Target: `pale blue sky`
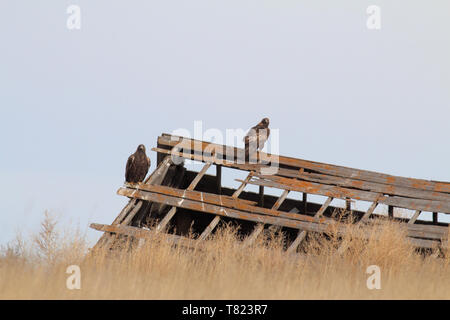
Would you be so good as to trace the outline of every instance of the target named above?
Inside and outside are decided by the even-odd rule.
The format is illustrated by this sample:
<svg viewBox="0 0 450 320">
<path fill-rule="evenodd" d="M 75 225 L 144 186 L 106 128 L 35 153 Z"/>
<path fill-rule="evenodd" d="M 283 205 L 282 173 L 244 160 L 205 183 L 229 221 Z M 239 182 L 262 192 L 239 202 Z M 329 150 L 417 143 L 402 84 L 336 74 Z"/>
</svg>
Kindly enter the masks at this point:
<svg viewBox="0 0 450 320">
<path fill-rule="evenodd" d="M 265 116 L 271 118 L 271 127 L 280 129 L 280 153 L 289 156 L 412 177 L 450 181 L 449 159 L 450 77 L 450 3 L 446 1 L 335 1 L 331 0 L 299 1 L 212 1 L 123 1 L 101 0 L 43 1 L 2 0 L 0 4 L 0 178 L 0 244 L 12 240 L 17 229 L 36 230 L 45 208 L 84 228 L 91 222 L 110 223 L 127 200 L 114 193 L 122 183 L 126 159 L 140 142 L 153 147 L 159 134 L 181 128 L 193 129 L 194 120 L 202 120 L 204 128 L 248 128 Z M 66 9 L 71 3 L 81 6 L 81 30 L 69 31 L 66 27 Z M 381 7 L 381 30 L 375 31 L 366 29 L 366 7 L 374 4 Z M 87 233 L 93 240 L 100 235 L 95 230 Z M 151 152 L 152 171 L 157 160 Z"/>
</svg>

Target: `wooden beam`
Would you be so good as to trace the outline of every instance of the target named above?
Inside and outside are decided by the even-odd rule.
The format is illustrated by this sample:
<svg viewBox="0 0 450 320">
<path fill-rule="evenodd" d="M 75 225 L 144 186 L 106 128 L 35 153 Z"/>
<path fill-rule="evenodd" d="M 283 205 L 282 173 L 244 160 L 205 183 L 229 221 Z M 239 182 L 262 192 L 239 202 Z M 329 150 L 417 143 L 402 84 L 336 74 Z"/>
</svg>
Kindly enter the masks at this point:
<svg viewBox="0 0 450 320">
<path fill-rule="evenodd" d="M 304 229 L 308 231 L 329 233 L 332 230 L 336 230 L 336 226 L 318 221 L 314 218 L 307 216 L 298 214 L 303 220 L 285 219 L 287 218 L 256 214 L 212 204 L 181 198 L 166 194 L 162 194 L 150 192 L 125 189 L 130 194 L 134 192 L 134 196 L 143 200 L 158 202 L 173 206 L 181 207 L 198 212 L 203 212 L 238 219 L 276 225 L 296 229 Z M 443 234 L 439 235 L 439 239 L 448 239 L 448 228 L 436 226 L 426 226 L 432 228 L 437 232 L 442 229 Z M 337 233 L 341 235 L 345 234 L 347 228 L 337 227 Z M 410 235 L 410 231 L 415 231 L 409 227 L 419 228 L 423 226 L 417 225 L 408 225 L 408 235 Z M 423 238 L 424 231 L 419 233 Z M 210 196 L 220 197 L 220 196 L 212 194 Z M 426 236 L 434 236 L 431 233 Z M 309 222 L 308 218 L 314 221 Z M 333 220 L 326 218 L 330 221 Z M 289 214 L 287 211 L 285 214 Z M 325 221 L 325 218 L 321 218 Z"/>
<path fill-rule="evenodd" d="M 288 248 L 287 251 L 289 253 L 295 252 L 302 241 L 303 241 L 307 234 L 306 230 L 299 231 L 299 232 L 297 236 Z M 314 216 L 316 219 L 321 217 L 325 211 L 329 206 L 333 199 L 332 197 L 329 197 Z"/>
<path fill-rule="evenodd" d="M 119 225 L 108 225 L 92 223 L 90 226 L 90 228 L 100 231 L 130 236 L 134 237 L 134 238 L 147 240 L 154 239 L 157 235 L 156 231 L 148 230 L 131 226 Z M 199 241 L 180 236 L 169 234 L 163 234 L 159 233 L 158 237 L 162 237 L 172 244 L 180 245 L 189 247 L 193 248 L 194 247 L 203 246 Z"/>
<path fill-rule="evenodd" d="M 346 212 L 349 213 L 351 212 L 351 200 L 350 198 L 346 198 Z"/>
<path fill-rule="evenodd" d="M 128 203 L 121 211 L 115 219 L 112 224 L 115 225 L 123 223 L 129 223 L 134 216 L 140 208 L 142 204 L 141 203 L 136 211 L 135 209 L 137 204 L 140 200 L 132 198 Z M 159 163 L 155 171 L 149 175 L 147 179 L 144 180 L 144 184 L 161 184 L 162 180 L 171 164 L 170 159 L 172 158 L 166 155 L 162 163 Z M 91 252 L 101 247 L 111 245 L 115 238 L 110 234 L 104 233 L 97 242 L 92 249 Z M 128 217 L 131 215 L 130 219 Z"/>
<path fill-rule="evenodd" d="M 266 176 L 256 174 L 255 177 L 260 179 L 254 179 L 248 182 L 251 184 L 282 189 L 288 189 L 292 191 L 296 191 L 328 196 L 335 198 L 344 199 L 348 197 L 353 199 L 374 202 L 378 197 L 379 193 L 368 191 L 346 188 L 335 186 L 297 180 L 276 176 Z M 450 213 L 450 201 L 448 202 L 431 200 L 424 200 L 393 196 L 380 198 L 380 203 L 408 209 L 427 211 L 433 211 Z"/>
<path fill-rule="evenodd" d="M 244 246 L 247 246 L 253 243 L 257 237 L 264 229 L 264 225 L 263 223 L 259 223 L 255 228 L 253 232 L 244 240 Z M 279 208 L 286 198 L 289 192 L 289 190 L 284 190 L 274 205 L 273 204 L 272 210 L 278 210 Z"/>
<path fill-rule="evenodd" d="M 366 221 L 367 221 L 370 216 L 374 211 L 378 204 L 375 200 L 364 215 L 356 224 L 357 225 L 359 225 Z M 341 254 L 348 248 L 347 244 L 343 243 L 342 243 L 338 249 L 338 253 Z M 383 195 L 379 195 L 380 199 L 382 196 Z"/>
<path fill-rule="evenodd" d="M 433 222 L 434 224 L 438 224 L 438 212 L 433 212 Z"/>
<path fill-rule="evenodd" d="M 337 185 L 337 186 L 353 188 L 391 195 L 392 196 L 402 196 L 428 200 L 433 200 L 450 201 L 450 194 L 441 192 L 430 191 L 396 186 L 392 185 L 359 180 L 356 178 L 345 178 L 314 172 L 306 172 L 300 173 L 295 170 L 283 168 L 279 168 L 276 175 L 281 177 L 294 178 L 307 181 L 331 185 Z"/>
<path fill-rule="evenodd" d="M 190 191 L 194 190 L 200 180 L 204 175 L 211 165 L 212 163 L 210 162 L 205 164 L 201 170 L 190 184 L 186 190 Z M 175 214 L 177 209 L 177 207 L 173 206 L 169 211 L 162 220 L 156 227 L 156 231 L 159 231 L 165 228 L 171 219 Z"/>
<path fill-rule="evenodd" d="M 335 225 L 337 222 L 333 219 L 326 217 L 322 217 L 318 218 L 292 212 L 287 212 L 258 207 L 255 202 L 241 199 L 236 199 L 231 196 L 220 196 L 215 194 L 196 191 L 190 191 L 172 188 L 165 186 L 158 186 L 140 185 L 138 189 L 122 188 L 118 190 L 118 194 L 145 200 L 159 202 L 167 204 L 175 203 L 175 206 L 183 207 L 197 211 L 206 212 L 215 214 L 216 210 L 211 212 L 206 210 L 208 203 L 217 206 L 218 210 L 228 210 L 228 208 L 238 210 L 246 215 L 261 214 L 263 217 L 268 216 L 285 218 L 291 220 L 296 220 L 308 222 L 316 222 L 326 225 Z M 448 227 L 432 225 L 411 225 L 405 224 L 404 226 L 408 232 L 408 236 L 425 237 L 439 239 L 448 237 Z M 199 205 L 194 208 L 185 205 L 186 200 L 192 200 Z M 173 197 L 173 202 L 167 203 L 166 198 Z M 365 214 L 366 218 L 374 210 L 369 210 Z M 267 223 L 265 221 L 251 220 L 252 221 Z"/>
<path fill-rule="evenodd" d="M 261 186 L 260 184 L 259 189 L 259 199 L 258 204 L 260 207 L 264 207 L 264 186 Z"/>
<path fill-rule="evenodd" d="M 408 222 L 408 224 L 414 224 L 421 212 L 420 210 L 416 210 L 413 216 Z"/>
<path fill-rule="evenodd" d="M 303 197 L 302 201 L 303 205 L 303 213 L 306 214 L 307 214 L 307 193 L 303 192 Z"/>
<path fill-rule="evenodd" d="M 378 204 L 378 202 L 376 201 L 374 202 L 373 202 L 369 208 L 360 220 L 359 222 L 363 222 L 368 220 L 371 214 L 373 213 L 376 208 Z"/>
<path fill-rule="evenodd" d="M 199 237 L 199 240 L 205 240 L 208 236 L 214 229 L 220 221 L 220 216 L 216 215 L 210 223 L 205 229 Z M 245 180 L 241 183 L 240 187 L 233 193 L 232 198 L 237 199 L 241 193 L 244 189 L 248 182 L 251 178 L 254 172 L 250 172 L 247 176 Z"/>
<path fill-rule="evenodd" d="M 445 193 L 450 193 L 450 183 L 419 179 L 408 178 L 390 175 L 364 170 L 355 169 L 346 167 L 310 161 L 288 157 L 268 154 L 258 151 L 258 155 L 265 158 L 270 157 L 277 159 L 280 166 L 293 167 L 298 169 L 303 168 L 330 175 L 347 178 L 353 178 L 357 177 L 360 180 L 410 188 L 420 190 L 426 190 Z M 164 134 L 158 138 L 158 142 L 169 147 L 177 145 L 182 145 L 194 150 L 202 152 L 206 147 L 210 148 L 216 146 L 222 148 L 223 152 L 235 155 L 242 149 L 205 142 L 172 135 Z M 200 151 L 195 149 L 195 140 L 200 147 Z"/>
<path fill-rule="evenodd" d="M 220 165 L 216 165 L 216 185 L 217 193 L 220 195 L 222 192 L 222 185 L 221 180 L 222 182 L 222 166 Z"/>
<path fill-rule="evenodd" d="M 391 205 L 389 205 L 388 208 L 388 214 L 389 218 L 393 219 L 394 217 L 394 207 Z"/>
<path fill-rule="evenodd" d="M 181 205 L 183 200 L 191 200 L 206 204 L 211 204 L 226 208 L 231 208 L 241 210 L 249 213 L 254 213 L 297 220 L 308 221 L 318 221 L 315 218 L 305 215 L 264 208 L 257 206 L 257 203 L 249 200 L 239 199 L 233 193 L 233 196 L 218 195 L 211 193 L 178 189 L 165 186 L 139 186 L 139 189 L 134 189 L 123 187 L 118 190 L 117 194 L 130 197 L 143 198 L 147 195 L 147 192 L 176 197 Z M 318 220 L 320 223 L 333 224 L 337 221 L 324 217 Z"/>
</svg>

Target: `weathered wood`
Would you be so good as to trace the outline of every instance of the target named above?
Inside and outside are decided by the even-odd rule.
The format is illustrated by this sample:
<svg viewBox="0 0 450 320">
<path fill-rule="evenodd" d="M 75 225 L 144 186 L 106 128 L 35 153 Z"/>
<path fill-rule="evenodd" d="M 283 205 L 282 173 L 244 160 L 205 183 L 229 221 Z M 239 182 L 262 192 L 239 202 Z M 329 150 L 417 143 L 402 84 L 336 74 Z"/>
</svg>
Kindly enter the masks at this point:
<svg viewBox="0 0 450 320">
<path fill-rule="evenodd" d="M 374 201 L 362 218 L 356 223 L 359 225 L 367 221 L 370 216 L 374 211 L 378 204 L 378 202 L 376 201 Z M 339 247 L 338 249 L 338 253 L 341 254 L 346 250 L 348 246 L 346 243 L 342 243 Z M 383 195 L 379 195 L 380 198 Z"/>
<path fill-rule="evenodd" d="M 93 229 L 100 231 L 130 236 L 140 239 L 150 240 L 155 238 L 157 233 L 155 231 L 149 230 L 144 229 L 131 226 L 119 225 L 108 225 L 92 223 L 90 226 Z M 194 247 L 200 247 L 203 245 L 198 241 L 181 236 L 174 235 L 170 234 L 161 234 L 160 232 L 159 236 L 164 238 L 172 244 L 176 244 L 193 248 Z"/>
<path fill-rule="evenodd" d="M 307 193 L 303 192 L 302 197 L 303 197 L 302 201 L 303 205 L 303 213 L 306 214 L 307 214 Z"/>
<path fill-rule="evenodd" d="M 259 189 L 259 199 L 258 204 L 260 207 L 264 207 L 264 186 L 261 186 L 260 184 Z"/>
<path fill-rule="evenodd" d="M 322 206 L 317 213 L 316 212 L 315 218 L 317 218 L 321 217 L 332 201 L 333 199 L 333 197 L 328 197 L 324 204 Z"/>
<path fill-rule="evenodd" d="M 164 161 L 163 159 L 162 163 L 158 163 L 156 170 L 151 173 L 144 181 L 144 184 L 150 184 L 161 183 L 162 180 L 167 172 L 168 167 L 171 165 L 170 160 L 170 156 L 165 156 Z M 119 214 L 115 219 L 112 224 L 114 225 L 122 223 L 126 220 L 128 224 L 134 216 L 139 210 L 133 211 L 138 201 L 137 199 L 130 199 L 127 205 L 123 208 Z M 115 237 L 108 233 L 104 233 L 97 242 L 92 249 L 92 252 L 97 249 L 109 245 L 114 241 Z M 130 214 L 132 214 L 131 218 L 127 219 L 127 218 Z"/>
<path fill-rule="evenodd" d="M 351 211 L 351 200 L 350 198 L 346 198 L 346 209 L 347 213 L 350 213 Z"/>
<path fill-rule="evenodd" d="M 378 194 L 374 192 L 352 189 L 328 185 L 324 185 L 317 183 L 295 180 L 287 178 L 275 176 L 270 176 L 254 175 L 260 179 L 249 181 L 249 184 L 260 185 L 282 189 L 288 189 L 292 191 L 297 191 L 322 195 L 327 196 L 331 196 L 335 198 L 345 199 L 347 197 L 354 199 L 373 202 L 377 199 Z M 406 198 L 402 197 L 392 196 L 390 197 L 383 197 L 379 202 L 384 204 L 402 208 L 426 211 L 434 211 L 450 213 L 450 202 Z"/>
<path fill-rule="evenodd" d="M 433 200 L 450 201 L 450 194 L 446 193 L 403 187 L 387 184 L 371 182 L 350 178 L 338 177 L 320 173 L 310 172 L 306 172 L 300 173 L 296 170 L 281 168 L 280 167 L 276 175 L 279 176 L 291 178 L 324 184 L 335 185 L 345 187 L 353 188 L 381 193 L 389 195 L 393 195 L 409 197 L 428 200 Z"/>
<path fill-rule="evenodd" d="M 190 184 L 186 190 L 190 191 L 194 190 L 200 180 L 204 175 L 211 165 L 213 163 L 209 162 L 205 164 L 201 170 Z M 175 215 L 177 209 L 174 205 L 174 207 L 169 210 L 169 211 L 162 220 L 156 227 L 156 231 L 159 231 L 165 228 L 173 216 Z"/>
<path fill-rule="evenodd" d="M 199 212 L 203 212 L 244 220 L 253 221 L 259 223 L 271 224 L 293 228 L 310 228 L 311 231 L 324 232 L 328 231 L 327 223 L 324 223 L 325 217 L 323 220 L 315 221 L 312 217 L 301 215 L 297 215 L 296 219 L 290 219 L 278 216 L 257 214 L 227 207 L 222 206 L 189 199 L 187 196 L 183 198 L 167 194 L 163 194 L 140 190 L 120 189 L 120 194 L 126 195 L 128 194 L 143 200 L 165 203 L 172 206 L 180 207 Z M 314 220 L 314 222 L 309 222 L 309 220 Z M 218 196 L 210 194 L 209 196 Z M 255 207 L 255 208 L 264 209 L 264 208 Z M 286 212 L 283 214 L 290 214 Z"/>
<path fill-rule="evenodd" d="M 296 251 L 301 242 L 304 240 L 307 234 L 307 231 L 303 230 L 299 232 L 297 236 L 288 248 L 287 251 L 289 253 Z M 325 211 L 329 206 L 333 199 L 332 197 L 329 197 L 314 216 L 316 219 L 321 217 Z"/>
<path fill-rule="evenodd" d="M 138 201 L 134 207 L 123 221 L 121 224 L 127 225 L 131 223 L 131 221 L 133 218 L 135 216 L 142 206 L 142 201 Z"/>
<path fill-rule="evenodd" d="M 199 237 L 200 240 L 205 240 L 214 229 L 220 221 L 220 216 L 215 216 L 208 226 L 205 229 Z M 245 180 L 243 181 L 239 187 L 233 194 L 231 198 L 236 199 L 238 198 L 241 193 L 244 189 L 248 182 L 251 178 L 253 174 L 252 170 L 247 176 Z"/>
<path fill-rule="evenodd" d="M 236 199 L 232 196 L 227 196 L 195 191 L 190 191 L 179 189 L 171 188 L 164 186 L 158 186 L 140 185 L 138 189 L 122 188 L 118 190 L 118 194 L 151 201 L 148 197 L 151 192 L 164 198 L 166 196 L 172 196 L 176 199 L 176 203 L 182 208 L 184 201 L 189 200 L 195 201 L 199 204 L 201 209 L 207 204 L 212 204 L 224 210 L 228 208 L 235 209 L 251 214 L 255 213 L 270 216 L 309 222 L 317 222 L 328 225 L 337 223 L 332 218 L 322 217 L 317 218 L 306 215 L 263 208 L 256 206 L 254 202 L 240 199 Z M 405 224 L 410 236 L 427 237 L 438 239 L 447 238 L 448 232 L 448 227 L 429 225 L 409 225 Z M 366 218 L 372 213 L 375 208 L 375 203 L 371 207 L 365 214 Z M 361 220 L 365 221 L 364 216 Z"/>
<path fill-rule="evenodd" d="M 416 210 L 413 216 L 408 222 L 408 224 L 414 224 L 421 212 L 420 210 Z"/>
<path fill-rule="evenodd" d="M 220 165 L 216 165 L 216 184 L 217 194 L 219 194 L 219 196 L 222 192 L 222 173 L 222 166 Z"/>
<path fill-rule="evenodd" d="M 437 212 L 433 212 L 433 223 L 436 224 L 438 223 L 438 213 Z"/>
<path fill-rule="evenodd" d="M 249 213 L 254 213 L 297 220 L 306 221 L 315 221 L 314 217 L 265 208 L 254 205 L 257 203 L 250 201 L 236 198 L 232 196 L 219 195 L 203 192 L 178 189 L 161 186 L 139 186 L 139 189 L 121 188 L 116 192 L 120 195 L 141 198 L 143 192 L 151 192 L 163 195 L 168 195 L 176 197 L 181 205 L 183 200 L 191 200 L 206 204 L 212 204 L 226 208 L 232 208 L 248 212 Z M 335 223 L 335 221 L 331 219 L 323 217 L 318 222 L 329 224 Z"/>
<path fill-rule="evenodd" d="M 388 217 L 390 218 L 394 218 L 394 207 L 391 205 L 389 205 L 388 208 Z"/>
<path fill-rule="evenodd" d="M 331 175 L 336 176 L 386 184 L 405 187 L 422 190 L 426 190 L 446 193 L 450 193 L 450 183 L 433 181 L 420 179 L 408 178 L 384 174 L 372 171 L 362 170 L 322 163 L 287 157 L 269 154 L 258 151 L 260 157 L 278 159 L 278 164 L 289 167 L 293 167 L 298 169 L 303 168 Z M 201 152 L 207 147 L 211 148 L 217 146 L 227 153 L 237 155 L 239 148 L 219 145 L 215 144 L 177 136 L 164 134 L 157 139 L 163 145 L 170 146 L 181 146 L 184 148 Z M 200 149 L 194 149 L 195 140 Z"/>
<path fill-rule="evenodd" d="M 393 206 L 405 208 L 407 209 L 427 211 L 437 211 L 445 213 L 450 213 L 450 201 L 427 200 L 421 199 L 416 199 L 393 196 L 389 200 Z M 235 163 L 224 162 L 223 165 L 244 170 L 259 170 L 262 166 L 254 165 L 239 165 Z M 359 192 L 364 195 L 368 194 L 373 196 L 378 193 L 374 192 L 355 189 L 339 188 L 347 191 L 351 190 L 350 194 Z M 434 198 L 447 199 L 445 193 L 443 198 L 442 193 L 434 192 L 428 192 L 428 198 Z M 185 157 L 200 161 L 204 161 L 202 155 L 194 155 L 190 156 L 189 154 Z M 385 188 L 374 188 L 374 190 L 382 190 L 392 194 L 396 190 L 384 187 Z M 316 183 L 316 185 L 320 185 L 324 188 L 333 188 L 333 185 L 327 185 Z M 404 187 L 402 194 L 406 194 L 410 195 L 413 193 L 407 191 Z M 349 183 L 346 184 L 352 184 L 356 187 L 357 183 Z M 338 198 L 346 197 L 345 196 L 334 196 Z M 370 199 L 363 199 L 366 201 L 374 201 Z M 183 156 L 180 152 L 179 156 Z M 261 176 L 265 178 L 269 176 Z M 274 175 L 270 177 L 276 178 Z M 397 205 L 398 201 L 401 204 Z M 415 206 L 417 202 L 419 205 Z M 349 182 L 349 179 L 345 180 Z M 305 183 L 305 181 L 299 181 Z M 279 185 L 278 188 L 282 188 Z M 279 178 L 284 178 L 280 176 Z"/>
<path fill-rule="evenodd" d="M 267 216 L 251 213 L 243 211 L 200 202 L 187 199 L 181 200 L 177 197 L 144 191 L 140 191 L 134 195 L 143 200 L 159 202 L 168 204 L 168 205 L 181 207 L 198 212 L 202 212 L 244 220 L 260 223 L 269 224 L 296 229 L 303 229 L 308 231 L 324 233 L 337 232 L 338 235 L 344 235 L 346 231 L 346 228 L 338 226 L 336 232 L 336 228 L 328 224 L 317 221 L 311 222 L 296 220 L 279 217 Z M 416 243 L 422 243 L 425 248 L 429 242 L 421 242 L 422 239 L 413 238 Z M 317 220 L 313 218 L 312 220 Z"/>
<path fill-rule="evenodd" d="M 374 211 L 376 208 L 378 204 L 378 202 L 376 201 L 374 201 L 366 212 L 360 220 L 360 222 L 363 222 L 367 220 Z"/>
<path fill-rule="evenodd" d="M 264 225 L 265 224 L 261 223 L 256 226 L 254 230 L 244 241 L 244 246 L 248 246 L 248 245 L 252 244 L 257 237 L 264 229 Z M 278 210 L 279 208 L 286 198 L 289 192 L 289 190 L 284 190 L 276 202 L 272 207 L 272 210 Z"/>
</svg>

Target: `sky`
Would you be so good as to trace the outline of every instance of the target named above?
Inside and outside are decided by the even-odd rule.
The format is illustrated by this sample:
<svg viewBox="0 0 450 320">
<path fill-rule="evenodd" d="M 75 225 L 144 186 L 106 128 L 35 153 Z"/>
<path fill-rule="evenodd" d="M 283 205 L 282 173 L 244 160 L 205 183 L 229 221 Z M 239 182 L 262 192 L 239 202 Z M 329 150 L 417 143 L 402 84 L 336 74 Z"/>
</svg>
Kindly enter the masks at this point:
<svg viewBox="0 0 450 320">
<path fill-rule="evenodd" d="M 100 236 L 99 232 L 86 228 L 92 222 L 110 224 L 128 200 L 115 194 L 123 182 L 126 159 L 140 143 L 145 144 L 152 161 L 151 171 L 155 169 L 156 156 L 150 149 L 156 146 L 157 135 L 182 128 L 193 131 L 195 121 L 201 121 L 204 129 L 247 129 L 266 117 L 271 119 L 271 128 L 279 130 L 279 152 L 283 155 L 403 176 L 444 181 L 450 181 L 449 159 L 450 77 L 450 44 L 448 40 L 450 4 L 447 0 L 429 2 L 412 0 L 383 1 L 317 0 L 313 1 L 263 0 L 116 1 L 112 0 L 31 1 L 5 0 L 0 2 L 0 219 L 0 245 L 11 241 L 17 232 L 36 231 L 46 209 L 58 216 L 64 223 L 79 225 L 93 241 Z M 72 4 L 80 7 L 81 28 L 69 30 L 67 9 Z M 367 29 L 369 5 L 380 7 L 380 29 Z"/>
</svg>

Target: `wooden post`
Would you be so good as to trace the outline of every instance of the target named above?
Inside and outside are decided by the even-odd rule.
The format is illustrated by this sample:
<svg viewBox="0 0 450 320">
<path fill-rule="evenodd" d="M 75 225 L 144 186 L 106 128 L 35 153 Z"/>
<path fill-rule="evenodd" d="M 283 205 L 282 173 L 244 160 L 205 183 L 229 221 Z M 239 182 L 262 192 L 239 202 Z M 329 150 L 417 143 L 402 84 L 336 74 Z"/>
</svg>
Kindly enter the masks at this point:
<svg viewBox="0 0 450 320">
<path fill-rule="evenodd" d="M 157 167 L 164 159 L 165 156 L 167 156 L 162 153 L 159 153 L 158 151 L 157 156 Z M 159 148 L 164 147 L 159 143 L 157 141 L 157 148 Z"/>
<path fill-rule="evenodd" d="M 197 174 L 186 190 L 191 191 L 193 191 L 199 182 L 211 165 L 213 163 L 209 162 L 204 165 L 204 167 Z M 173 206 L 161 221 L 156 227 L 156 231 L 158 232 L 163 229 L 165 228 L 165 226 L 169 223 L 170 219 L 174 216 L 177 210 L 177 207 Z"/>
<path fill-rule="evenodd" d="M 199 240 L 205 240 L 207 237 L 217 225 L 220 221 L 221 217 L 217 214 L 212 221 L 210 223 L 205 229 L 199 237 Z M 239 188 L 233 193 L 232 198 L 238 198 L 241 193 L 244 189 L 247 184 L 252 177 L 254 172 L 250 172 Z"/>
<path fill-rule="evenodd" d="M 437 212 L 433 212 L 433 223 L 436 224 L 438 223 L 438 213 Z"/>
<path fill-rule="evenodd" d="M 301 242 L 303 241 L 307 234 L 307 230 L 299 230 L 298 234 L 296 238 L 287 249 L 287 253 L 291 253 L 296 251 Z M 320 218 L 328 207 L 333 199 L 332 197 L 328 197 L 324 204 L 323 204 L 319 210 L 315 215 L 315 218 Z"/>
<path fill-rule="evenodd" d="M 221 183 L 222 173 L 222 166 L 220 165 L 216 165 L 216 184 L 217 192 L 220 196 L 222 193 Z"/>
<path fill-rule="evenodd" d="M 264 206 L 264 186 L 259 186 L 259 198 L 258 205 L 262 207 Z"/>
<path fill-rule="evenodd" d="M 346 209 L 347 213 L 350 213 L 351 211 L 351 200 L 350 198 L 346 198 Z"/>
<path fill-rule="evenodd" d="M 394 207 L 390 205 L 388 207 L 388 214 L 389 218 L 393 218 L 394 216 Z"/>
<path fill-rule="evenodd" d="M 303 213 L 306 214 L 307 214 L 307 193 L 303 193 Z"/>
</svg>

